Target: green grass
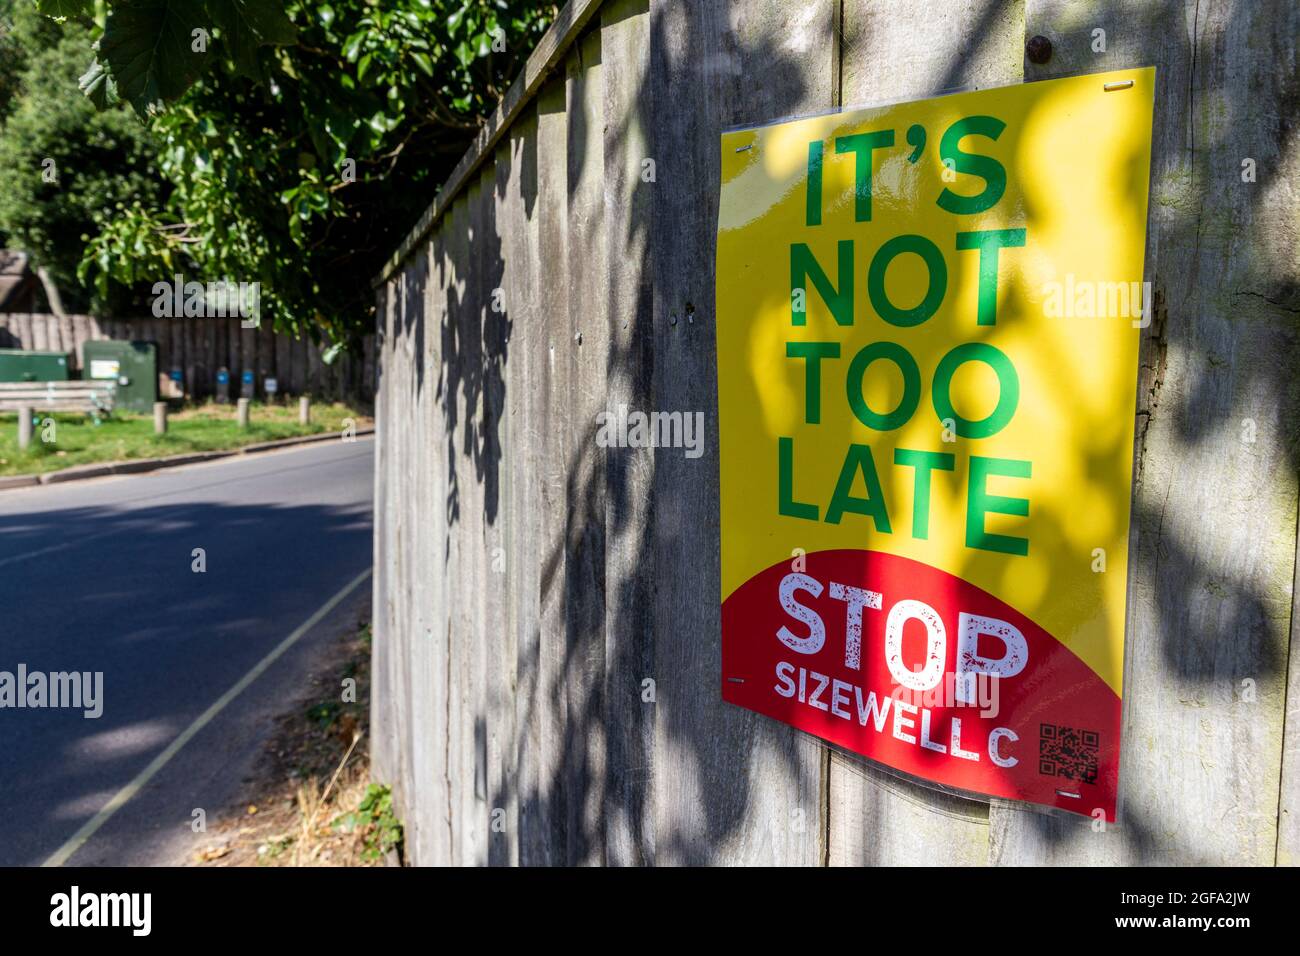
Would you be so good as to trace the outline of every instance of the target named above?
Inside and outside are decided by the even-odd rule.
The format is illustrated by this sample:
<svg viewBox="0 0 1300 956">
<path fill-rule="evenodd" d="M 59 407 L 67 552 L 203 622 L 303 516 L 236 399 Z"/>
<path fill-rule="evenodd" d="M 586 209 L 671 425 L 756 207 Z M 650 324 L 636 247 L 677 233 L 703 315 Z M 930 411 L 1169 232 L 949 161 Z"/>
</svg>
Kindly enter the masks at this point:
<svg viewBox="0 0 1300 956">
<path fill-rule="evenodd" d="M 97 425 L 87 415 L 39 414 L 31 445 L 24 454 L 17 449 L 17 415 L 0 413 L 0 477 L 51 472 L 78 465 L 159 457 L 201 451 L 227 450 L 267 441 L 319 433 L 341 431 L 347 418 L 352 418 L 359 428 L 370 424 L 370 419 L 359 411 L 340 403 L 312 405 L 312 423 L 305 427 L 298 425 L 296 401 L 292 406 L 253 404 L 249 429 L 242 430 L 237 426 L 235 405 L 209 404 L 171 413 L 167 435 L 155 436 L 152 415 L 115 414 Z M 53 441 L 43 441 L 49 419 L 53 421 Z"/>
</svg>

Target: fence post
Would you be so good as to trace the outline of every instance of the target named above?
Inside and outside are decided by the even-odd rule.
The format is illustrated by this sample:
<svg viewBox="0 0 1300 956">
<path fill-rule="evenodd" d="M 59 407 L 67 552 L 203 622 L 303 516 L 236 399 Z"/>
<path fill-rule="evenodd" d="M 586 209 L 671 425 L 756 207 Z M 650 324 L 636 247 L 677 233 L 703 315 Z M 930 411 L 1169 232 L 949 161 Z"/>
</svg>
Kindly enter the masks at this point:
<svg viewBox="0 0 1300 956">
<path fill-rule="evenodd" d="M 305 426 L 310 424 L 310 398 L 307 396 L 301 396 L 299 402 L 299 419 L 300 425 Z"/>
<path fill-rule="evenodd" d="M 238 425 L 241 429 L 245 429 L 249 427 L 249 420 L 251 399 L 241 397 L 238 399 L 237 406 Z"/>
<path fill-rule="evenodd" d="M 31 406 L 24 405 L 18 408 L 18 446 L 20 451 L 26 451 L 30 444 L 33 431 L 33 410 Z"/>
<path fill-rule="evenodd" d="M 153 407 L 154 417 L 154 430 L 156 435 L 162 435 L 166 433 L 168 428 L 168 406 L 166 402 L 155 402 Z"/>
</svg>

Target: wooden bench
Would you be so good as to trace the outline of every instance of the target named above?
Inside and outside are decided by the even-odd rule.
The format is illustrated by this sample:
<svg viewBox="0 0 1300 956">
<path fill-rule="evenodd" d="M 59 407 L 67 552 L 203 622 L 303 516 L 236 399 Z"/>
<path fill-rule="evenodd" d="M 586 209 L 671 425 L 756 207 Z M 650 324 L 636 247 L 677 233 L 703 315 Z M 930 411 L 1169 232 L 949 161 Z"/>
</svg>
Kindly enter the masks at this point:
<svg viewBox="0 0 1300 956">
<path fill-rule="evenodd" d="M 86 381 L 21 382 L 15 383 L 0 382 L 0 413 L 17 412 L 24 408 L 30 408 L 34 411 L 81 413 L 89 414 L 97 420 L 102 416 L 110 416 L 114 408 L 116 383 L 110 381 L 90 380 Z"/>
</svg>

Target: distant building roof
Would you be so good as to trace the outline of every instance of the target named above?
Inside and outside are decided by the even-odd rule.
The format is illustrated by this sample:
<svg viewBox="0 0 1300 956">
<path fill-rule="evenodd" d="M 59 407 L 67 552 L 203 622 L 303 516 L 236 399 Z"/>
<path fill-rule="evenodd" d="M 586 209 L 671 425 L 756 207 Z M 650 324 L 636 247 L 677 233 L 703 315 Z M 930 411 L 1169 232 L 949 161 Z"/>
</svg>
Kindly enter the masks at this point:
<svg viewBox="0 0 1300 956">
<path fill-rule="evenodd" d="M 11 250 L 0 250 L 0 312 L 32 312 L 41 287 L 38 277 L 30 269 L 30 258 L 27 253 Z"/>
<path fill-rule="evenodd" d="M 29 256 L 24 252 L 0 249 L 0 275 L 16 275 L 29 273 Z"/>
</svg>

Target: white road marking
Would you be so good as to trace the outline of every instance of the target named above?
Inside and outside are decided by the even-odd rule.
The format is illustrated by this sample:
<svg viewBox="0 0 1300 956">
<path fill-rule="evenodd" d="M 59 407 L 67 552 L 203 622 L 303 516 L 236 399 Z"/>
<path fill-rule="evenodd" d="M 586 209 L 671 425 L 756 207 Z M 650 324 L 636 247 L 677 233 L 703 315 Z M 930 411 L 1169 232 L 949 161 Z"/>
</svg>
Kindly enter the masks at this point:
<svg viewBox="0 0 1300 956">
<path fill-rule="evenodd" d="M 196 735 L 228 705 L 307 632 L 318 623 L 372 574 L 372 569 L 368 568 L 344 587 L 270 652 L 194 721 L 131 781 L 113 796 L 103 808 L 41 865 L 47 867 L 62 866 L 74 854 L 119 810 L 125 805 Z"/>
</svg>

